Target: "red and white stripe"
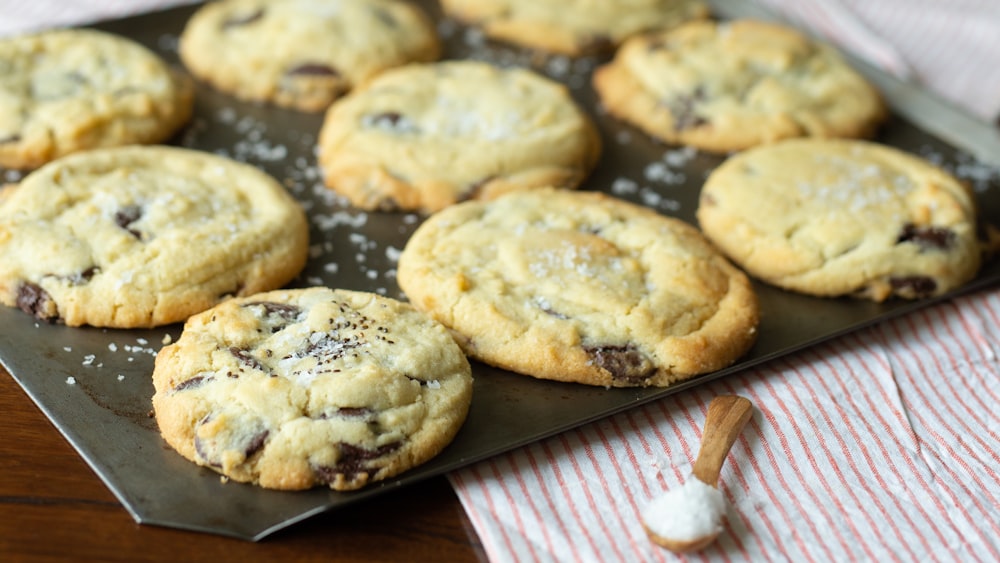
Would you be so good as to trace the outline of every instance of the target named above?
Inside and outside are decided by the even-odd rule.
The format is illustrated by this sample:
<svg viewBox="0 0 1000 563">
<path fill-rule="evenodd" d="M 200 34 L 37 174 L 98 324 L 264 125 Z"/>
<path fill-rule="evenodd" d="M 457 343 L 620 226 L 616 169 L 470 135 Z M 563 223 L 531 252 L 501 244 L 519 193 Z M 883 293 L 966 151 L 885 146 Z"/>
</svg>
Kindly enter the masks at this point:
<svg viewBox="0 0 1000 563">
<path fill-rule="evenodd" d="M 709 401 L 718 394 L 742 394 L 755 402 L 756 414 L 734 447 L 722 474 L 721 488 L 730 504 L 726 527 L 717 544 L 686 559 L 710 561 L 1000 561 L 1000 389 L 999 336 L 989 329 L 1000 325 L 1000 289 L 963 297 L 890 321 L 496 457 L 451 474 L 451 479 L 492 561 L 670 561 L 678 558 L 646 540 L 638 517 L 642 506 L 661 491 L 680 485 L 689 474 Z"/>
</svg>

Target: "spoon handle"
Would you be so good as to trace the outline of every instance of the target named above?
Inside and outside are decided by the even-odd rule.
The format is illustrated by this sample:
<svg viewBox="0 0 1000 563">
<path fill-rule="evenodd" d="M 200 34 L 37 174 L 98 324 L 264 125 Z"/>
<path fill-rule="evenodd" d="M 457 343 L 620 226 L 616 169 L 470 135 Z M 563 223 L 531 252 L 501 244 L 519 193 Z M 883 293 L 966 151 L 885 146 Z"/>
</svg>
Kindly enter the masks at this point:
<svg viewBox="0 0 1000 563">
<path fill-rule="evenodd" d="M 712 486 L 716 486 L 724 462 L 729 451 L 753 412 L 753 404 L 747 398 L 731 395 L 725 395 L 714 398 L 709 406 L 704 428 L 701 445 L 692 472 L 697 479 Z"/>
</svg>

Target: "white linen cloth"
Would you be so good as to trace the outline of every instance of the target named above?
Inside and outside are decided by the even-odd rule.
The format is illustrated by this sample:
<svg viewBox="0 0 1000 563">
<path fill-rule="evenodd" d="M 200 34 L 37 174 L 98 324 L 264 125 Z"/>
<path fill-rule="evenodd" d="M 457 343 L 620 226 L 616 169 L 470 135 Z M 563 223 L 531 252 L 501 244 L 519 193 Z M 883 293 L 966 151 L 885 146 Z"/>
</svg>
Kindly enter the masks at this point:
<svg viewBox="0 0 1000 563">
<path fill-rule="evenodd" d="M 449 477 L 492 561 L 670 561 L 680 559 L 712 561 L 1000 561 L 1000 287 L 956 298 L 498 456 L 452 473 Z M 882 68 L 926 86 L 983 119 L 992 121 L 1000 110 L 1000 1 L 986 0 L 760 0 L 768 6 Z M 696 452 L 708 403 L 718 394 L 740 394 L 754 401 L 756 413 L 732 450 L 719 482 L 729 504 L 726 526 L 717 543 L 702 552 L 679 558 L 647 541 L 638 512 L 653 497 L 687 479 Z M 188 2 L 181 0 L 0 0 L 0 36 L 61 25 L 84 23 Z"/>
</svg>

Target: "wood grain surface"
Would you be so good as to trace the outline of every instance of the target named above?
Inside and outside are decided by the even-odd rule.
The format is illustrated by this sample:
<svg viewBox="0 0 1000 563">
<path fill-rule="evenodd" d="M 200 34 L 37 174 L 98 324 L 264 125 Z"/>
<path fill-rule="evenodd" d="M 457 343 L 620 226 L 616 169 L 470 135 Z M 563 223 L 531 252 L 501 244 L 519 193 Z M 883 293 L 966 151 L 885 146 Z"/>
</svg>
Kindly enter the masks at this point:
<svg viewBox="0 0 1000 563">
<path fill-rule="evenodd" d="M 444 477 L 435 478 L 336 512 L 323 514 L 255 543 L 213 535 L 138 524 L 5 370 L 0 366 L 0 562 L 67 561 L 283 561 L 370 562 L 383 561 L 486 562 L 486 555 L 454 492 Z"/>
</svg>

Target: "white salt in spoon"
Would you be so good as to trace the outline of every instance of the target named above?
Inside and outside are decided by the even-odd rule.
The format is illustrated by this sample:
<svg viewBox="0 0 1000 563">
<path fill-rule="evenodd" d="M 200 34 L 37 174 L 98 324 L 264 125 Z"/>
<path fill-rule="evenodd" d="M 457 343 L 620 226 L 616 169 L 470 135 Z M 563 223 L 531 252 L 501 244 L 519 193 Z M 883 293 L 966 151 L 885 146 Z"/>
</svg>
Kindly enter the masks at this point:
<svg viewBox="0 0 1000 563">
<path fill-rule="evenodd" d="M 692 470 L 692 476 L 681 487 L 667 492 L 654 499 L 642 512 L 641 516 L 644 528 L 653 542 L 676 553 L 697 551 L 711 544 L 722 530 L 722 519 L 725 512 L 725 501 L 721 492 L 716 487 L 723 464 L 734 442 L 752 415 L 753 405 L 747 398 L 726 395 L 717 397 L 710 403 L 705 423 L 701 445 Z"/>
</svg>

